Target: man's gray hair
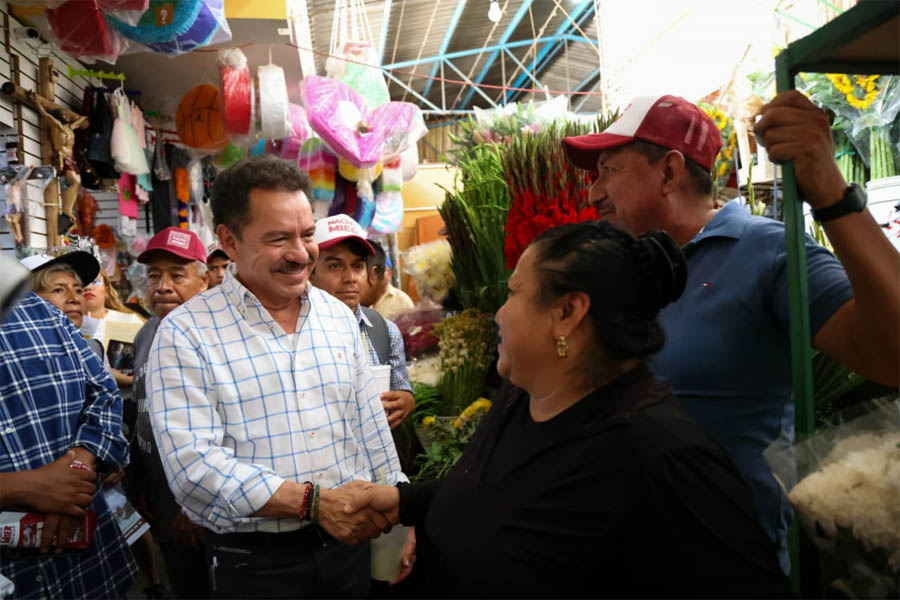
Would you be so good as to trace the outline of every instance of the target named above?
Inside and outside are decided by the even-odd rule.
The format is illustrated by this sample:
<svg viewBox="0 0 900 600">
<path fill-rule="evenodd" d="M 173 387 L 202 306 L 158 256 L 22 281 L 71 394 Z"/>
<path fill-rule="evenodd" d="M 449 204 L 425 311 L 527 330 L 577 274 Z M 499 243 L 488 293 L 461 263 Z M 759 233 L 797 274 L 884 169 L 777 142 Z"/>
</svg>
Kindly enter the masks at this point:
<svg viewBox="0 0 900 600">
<path fill-rule="evenodd" d="M 202 277 L 208 272 L 208 267 L 206 263 L 202 261 L 196 260 L 189 264 L 195 264 L 198 276 Z"/>
</svg>

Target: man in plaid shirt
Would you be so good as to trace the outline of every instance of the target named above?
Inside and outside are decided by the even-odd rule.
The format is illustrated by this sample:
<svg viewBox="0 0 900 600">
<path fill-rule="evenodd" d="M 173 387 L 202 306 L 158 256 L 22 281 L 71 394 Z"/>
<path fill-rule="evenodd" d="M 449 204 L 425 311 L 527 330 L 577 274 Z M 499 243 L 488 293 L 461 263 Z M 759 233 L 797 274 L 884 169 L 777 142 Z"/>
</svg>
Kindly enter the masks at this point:
<svg viewBox="0 0 900 600">
<path fill-rule="evenodd" d="M 15 598 L 97 598 L 124 597 L 137 569 L 130 550 L 101 494 L 96 494 L 98 473 L 116 472 L 128 463 L 128 444 L 121 431 L 122 401 L 115 382 L 66 316 L 56 308 L 32 293 L 16 306 L 0 330 L 0 510 L 45 514 L 41 553 L 25 559 L 5 548 L 0 549 L 0 573 L 15 584 Z M 79 553 L 62 553 L 62 545 L 86 509 L 97 513 L 97 527 L 91 547 Z"/>
</svg>

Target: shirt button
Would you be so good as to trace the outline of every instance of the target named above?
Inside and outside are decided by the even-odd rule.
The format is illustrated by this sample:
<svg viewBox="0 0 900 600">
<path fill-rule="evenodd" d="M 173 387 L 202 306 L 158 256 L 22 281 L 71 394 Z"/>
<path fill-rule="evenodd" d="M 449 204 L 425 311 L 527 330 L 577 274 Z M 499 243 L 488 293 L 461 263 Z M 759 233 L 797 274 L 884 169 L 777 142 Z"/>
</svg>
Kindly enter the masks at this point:
<svg viewBox="0 0 900 600">
<path fill-rule="evenodd" d="M 316 434 L 316 432 L 311 432 L 310 435 L 311 438 L 314 438 Z"/>
<path fill-rule="evenodd" d="M 9 426 L 3 430 L 4 435 L 5 434 L 10 434 L 15 432 L 15 430 L 13 427 Z"/>
<path fill-rule="evenodd" d="M 38 575 L 35 579 L 35 580 L 37 583 L 41 583 L 43 579 L 41 575 Z"/>
<path fill-rule="evenodd" d="M 322 472 L 321 472 L 317 474 L 317 476 L 320 480 L 321 479 L 324 477 L 324 473 Z"/>
</svg>

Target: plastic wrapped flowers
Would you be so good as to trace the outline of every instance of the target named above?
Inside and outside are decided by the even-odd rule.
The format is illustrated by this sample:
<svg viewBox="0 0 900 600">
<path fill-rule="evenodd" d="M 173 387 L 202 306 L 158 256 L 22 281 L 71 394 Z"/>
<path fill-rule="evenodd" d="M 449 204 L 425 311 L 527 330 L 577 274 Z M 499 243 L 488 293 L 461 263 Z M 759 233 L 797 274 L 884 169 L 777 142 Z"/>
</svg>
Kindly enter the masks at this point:
<svg viewBox="0 0 900 600">
<path fill-rule="evenodd" d="M 900 399 L 875 401 L 862 407 L 867 414 L 837 426 L 821 430 L 805 442 L 787 448 L 769 449 L 766 457 L 807 531 L 828 558 L 824 574 L 831 583 L 832 590 L 850 597 L 897 597 L 900 578 Z M 792 488 L 788 483 L 799 480 Z"/>
<path fill-rule="evenodd" d="M 440 305 L 449 293 L 455 282 L 454 275 L 451 266 L 452 251 L 449 242 L 445 239 L 441 239 L 409 248 L 405 254 L 405 270 L 415 281 L 417 291 L 420 297 L 428 299 Z"/>
<path fill-rule="evenodd" d="M 496 326 L 491 317 L 475 309 L 470 308 L 459 314 L 448 317 L 434 326 L 434 333 L 439 339 L 440 356 L 442 375 L 439 386 L 444 401 L 450 414 L 459 414 L 462 409 L 478 397 L 482 392 L 488 372 L 496 354 Z"/>
</svg>

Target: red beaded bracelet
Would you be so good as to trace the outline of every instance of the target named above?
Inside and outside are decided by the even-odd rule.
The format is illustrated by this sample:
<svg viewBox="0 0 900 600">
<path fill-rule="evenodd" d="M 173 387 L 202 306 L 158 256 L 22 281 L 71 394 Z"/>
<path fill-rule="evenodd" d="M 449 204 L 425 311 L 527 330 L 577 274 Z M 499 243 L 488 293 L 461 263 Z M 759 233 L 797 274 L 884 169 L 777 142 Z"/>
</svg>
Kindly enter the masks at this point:
<svg viewBox="0 0 900 600">
<path fill-rule="evenodd" d="M 305 482 L 305 489 L 300 509 L 298 515 L 301 521 L 305 520 L 309 520 L 309 501 L 310 495 L 312 488 L 312 484 L 309 482 Z"/>
<path fill-rule="evenodd" d="M 92 469 L 85 463 L 79 460 L 74 460 L 70 463 L 69 468 L 80 470 L 92 471 Z"/>
</svg>

